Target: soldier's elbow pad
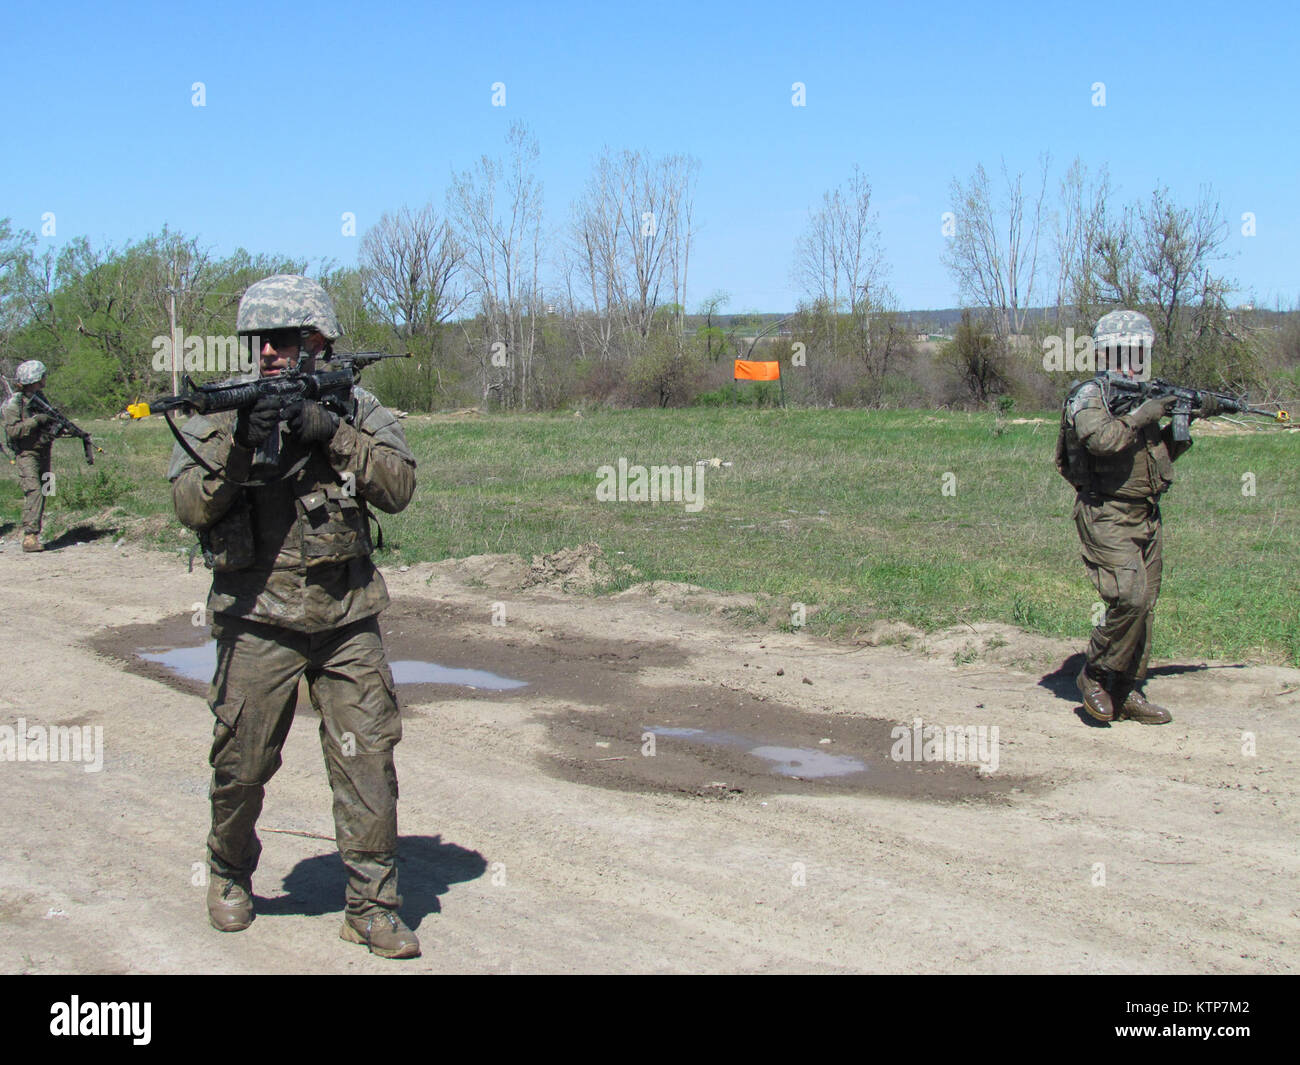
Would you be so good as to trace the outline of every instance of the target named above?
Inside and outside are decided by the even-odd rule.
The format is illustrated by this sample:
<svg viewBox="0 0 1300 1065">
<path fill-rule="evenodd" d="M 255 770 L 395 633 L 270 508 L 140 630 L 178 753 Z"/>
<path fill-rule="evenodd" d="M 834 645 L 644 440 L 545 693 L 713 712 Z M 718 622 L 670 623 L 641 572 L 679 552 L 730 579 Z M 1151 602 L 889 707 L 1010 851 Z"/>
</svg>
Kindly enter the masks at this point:
<svg viewBox="0 0 1300 1065">
<path fill-rule="evenodd" d="M 416 480 L 413 467 L 407 467 L 401 478 L 401 484 L 398 491 L 393 496 L 393 508 L 386 512 L 394 514 L 399 513 L 409 505 L 414 496 L 416 485 Z"/>
<path fill-rule="evenodd" d="M 192 531 L 198 532 L 207 524 L 203 519 L 203 515 L 189 506 L 188 501 L 180 498 L 174 490 L 173 495 L 173 508 L 178 521 L 184 526 Z"/>
<path fill-rule="evenodd" d="M 201 489 L 178 480 L 172 486 L 173 508 L 178 520 L 187 528 L 200 533 L 221 519 L 222 513 L 214 514 L 212 508 L 205 504 Z"/>
</svg>

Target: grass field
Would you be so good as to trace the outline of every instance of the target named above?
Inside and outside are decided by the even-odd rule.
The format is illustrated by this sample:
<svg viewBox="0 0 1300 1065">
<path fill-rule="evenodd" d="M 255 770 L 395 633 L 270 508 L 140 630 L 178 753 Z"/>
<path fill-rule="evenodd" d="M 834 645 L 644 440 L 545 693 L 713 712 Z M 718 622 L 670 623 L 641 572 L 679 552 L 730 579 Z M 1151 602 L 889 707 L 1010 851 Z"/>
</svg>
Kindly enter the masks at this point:
<svg viewBox="0 0 1300 1065">
<path fill-rule="evenodd" d="M 1085 575 L 1071 518 L 1072 492 L 1052 466 L 1056 416 L 1018 424 L 987 414 L 898 411 L 742 411 L 721 409 L 516 416 L 410 418 L 404 426 L 421 465 L 416 499 L 402 516 L 382 516 L 388 560 L 421 561 L 502 551 L 529 556 L 597 540 L 610 560 L 634 566 L 637 580 L 666 579 L 808 604 L 810 631 L 847 634 L 883 619 L 904 621 L 929 631 L 964 621 L 1000 620 L 1033 632 L 1084 639 L 1096 597 Z M 1277 432 L 1212 435 L 1207 431 L 1177 466 L 1178 482 L 1165 500 L 1165 567 L 1154 654 L 1300 664 L 1300 613 L 1297 609 L 1297 556 L 1300 552 L 1300 434 Z M 57 491 L 47 510 L 47 539 L 96 515 L 132 535 L 169 547 L 188 546 L 194 538 L 171 518 L 165 472 L 171 440 L 159 418 L 142 423 L 86 423 L 107 452 L 88 470 L 76 441 L 56 442 Z M 623 458 L 630 464 L 687 466 L 714 457 L 733 464 L 704 472 L 702 509 L 689 513 L 682 503 L 596 502 L 597 469 Z M 0 525 L 16 524 L 22 502 L 12 467 L 0 481 Z M 1254 495 L 1242 493 L 1246 474 L 1253 474 Z"/>
</svg>

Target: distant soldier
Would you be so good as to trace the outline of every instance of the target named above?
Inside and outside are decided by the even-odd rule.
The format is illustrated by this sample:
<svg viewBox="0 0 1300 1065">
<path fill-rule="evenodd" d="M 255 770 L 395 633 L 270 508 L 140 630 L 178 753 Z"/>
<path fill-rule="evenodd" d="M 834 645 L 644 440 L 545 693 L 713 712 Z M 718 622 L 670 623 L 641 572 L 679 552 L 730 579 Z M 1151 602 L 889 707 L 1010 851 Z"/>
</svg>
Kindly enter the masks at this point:
<svg viewBox="0 0 1300 1065">
<path fill-rule="evenodd" d="M 3 426 L 9 445 L 15 453 L 19 482 L 24 494 L 22 518 L 24 536 L 22 549 L 26 552 L 39 552 L 44 549 L 40 539 L 47 488 L 51 475 L 51 457 L 54 434 L 51 430 L 52 417 L 47 413 L 30 409 L 29 397 L 42 391 L 47 368 L 39 360 L 29 360 L 19 365 L 14 376 L 20 389 L 2 407 Z"/>
<path fill-rule="evenodd" d="M 282 414 L 277 400 L 265 397 L 249 410 L 192 417 L 182 429 L 188 449 L 176 445 L 169 474 L 176 513 L 183 524 L 199 531 L 205 559 L 215 572 L 207 606 L 213 612 L 218 661 L 209 696 L 215 719 L 211 754 L 208 915 L 211 925 L 224 933 L 246 929 L 255 916 L 251 882 L 262 849 L 255 830 L 267 783 L 281 764 L 281 751 L 294 716 L 299 680 L 305 675 L 313 704 L 321 715 L 320 736 L 330 784 L 338 850 L 349 875 L 341 937 L 389 958 L 415 957 L 420 951 L 418 939 L 400 918 L 396 863 L 398 786 L 392 748 L 401 739 L 401 720 L 376 616 L 390 603 L 384 580 L 371 561 L 368 507 L 400 512 L 413 497 L 416 465 L 398 421 L 374 396 L 356 387 L 350 416 L 342 417 L 312 400 L 300 400 Z M 342 333 L 330 299 L 318 283 L 303 276 L 274 276 L 250 285 L 239 305 L 237 331 L 261 338 L 259 375 L 269 378 L 297 368 L 308 370 Z M 282 434 L 278 470 L 259 479 L 252 478 L 253 456 L 272 434 Z"/>
<path fill-rule="evenodd" d="M 1172 412 L 1176 397 L 1152 398 L 1119 417 L 1114 411 L 1122 406 L 1101 372 L 1094 378 L 1075 386 L 1065 400 L 1057 451 L 1057 466 L 1077 490 L 1074 517 L 1088 574 L 1106 606 L 1104 620 L 1094 628 L 1077 682 L 1086 712 L 1097 721 L 1132 720 L 1145 724 L 1165 724 L 1173 719 L 1169 711 L 1148 701 L 1142 691 L 1148 668 L 1154 610 L 1161 586 L 1162 540 L 1159 499 L 1173 482 L 1172 464 L 1192 443 L 1174 441 L 1171 426 L 1160 429 L 1159 420 Z M 1155 335 L 1148 318 L 1136 311 L 1119 310 L 1101 317 L 1094 331 L 1094 348 L 1108 368 L 1136 378 L 1149 363 Z M 1208 395 L 1194 417 L 1209 417 L 1219 412 L 1218 402 Z"/>
</svg>

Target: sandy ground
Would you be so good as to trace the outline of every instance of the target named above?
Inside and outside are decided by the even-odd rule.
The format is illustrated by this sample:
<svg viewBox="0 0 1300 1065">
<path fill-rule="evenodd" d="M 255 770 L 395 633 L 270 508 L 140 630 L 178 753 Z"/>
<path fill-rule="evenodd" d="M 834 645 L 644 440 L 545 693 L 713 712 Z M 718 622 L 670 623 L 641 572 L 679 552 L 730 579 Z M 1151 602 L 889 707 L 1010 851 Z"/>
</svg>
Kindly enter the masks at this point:
<svg viewBox="0 0 1300 1065">
<path fill-rule="evenodd" d="M 383 619 L 391 660 L 414 658 L 522 679 L 528 686 L 503 693 L 430 683 L 402 685 L 405 738 L 398 748 L 403 915 L 422 937 L 423 958 L 386 962 L 338 939 L 344 873 L 333 847 L 329 796 L 311 710 L 301 708 L 261 819 L 264 856 L 254 883 L 260 916 L 246 932 L 222 935 L 207 926 L 201 880 L 211 717 L 197 684 L 144 664 L 133 652 L 205 641 L 189 614 L 205 596 L 209 575 L 178 556 L 100 541 L 24 557 L 11 537 L 0 553 L 0 615 L 4 621 L 0 724 L 103 726 L 102 771 L 74 762 L 0 761 L 0 972 L 391 972 L 1293 972 L 1300 968 L 1296 794 L 1300 731 L 1300 671 L 1225 663 L 1161 662 L 1149 692 L 1176 712 L 1172 726 L 1093 726 L 1080 716 L 1067 661 L 1076 648 L 985 624 L 900 647 L 838 644 L 797 633 L 747 631 L 723 615 L 735 598 L 678 586 L 641 586 L 605 599 L 567 593 L 517 560 L 485 557 L 385 572 L 396 603 Z M 997 762 L 896 761 L 894 725 L 997 726 Z M 979 657 L 957 666 L 953 655 L 974 649 Z M 822 764 L 854 771 L 819 778 Z"/>
</svg>

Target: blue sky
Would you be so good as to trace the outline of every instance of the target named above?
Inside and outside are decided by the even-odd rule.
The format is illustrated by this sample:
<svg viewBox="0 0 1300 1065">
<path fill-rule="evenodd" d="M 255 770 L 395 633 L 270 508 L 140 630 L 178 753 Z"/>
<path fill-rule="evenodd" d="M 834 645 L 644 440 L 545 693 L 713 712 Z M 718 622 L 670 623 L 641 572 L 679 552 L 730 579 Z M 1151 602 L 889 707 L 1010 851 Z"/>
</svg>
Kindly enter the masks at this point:
<svg viewBox="0 0 1300 1065">
<path fill-rule="evenodd" d="M 1158 182 L 1186 204 L 1208 183 L 1231 223 L 1225 272 L 1264 304 L 1300 298 L 1300 148 L 1296 135 L 1300 18 L 1292 5 L 1264 3 L 1236 9 L 1206 3 L 1038 5 L 784 3 L 522 4 L 492 1 L 470 4 L 45 4 L 10 8 L 4 19 L 5 58 L 0 67 L 0 216 L 39 233 L 44 212 L 56 214 L 55 245 L 77 235 L 120 244 L 170 225 L 224 255 L 238 247 L 353 265 L 360 238 L 341 235 L 341 213 L 354 212 L 360 233 L 385 210 L 432 201 L 440 210 L 450 174 L 484 154 L 501 155 L 508 123 L 521 119 L 538 138 L 548 223 L 558 231 L 602 146 L 693 154 L 701 163 L 695 210 L 702 225 L 692 256 L 689 305 L 719 288 L 732 294 L 728 310 L 791 310 L 799 295 L 790 275 L 794 243 L 819 197 L 860 163 L 872 184 L 892 283 L 904 308 L 954 306 L 955 289 L 940 262 L 950 181 L 982 164 L 1029 170 L 1049 151 L 1054 185 L 1075 155 L 1109 167 L 1123 199 L 1145 197 Z M 491 107 L 491 85 L 506 83 L 506 107 Z M 790 106 L 795 81 L 805 82 L 807 107 Z M 1241 235 L 1241 214 L 1256 215 L 1257 236 Z M 206 106 L 190 104 L 195 81 L 205 84 Z M 1106 83 L 1106 106 L 1091 104 L 1096 81 Z"/>
</svg>

